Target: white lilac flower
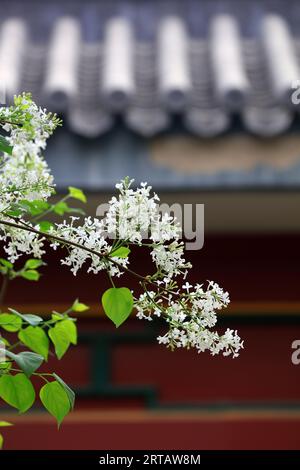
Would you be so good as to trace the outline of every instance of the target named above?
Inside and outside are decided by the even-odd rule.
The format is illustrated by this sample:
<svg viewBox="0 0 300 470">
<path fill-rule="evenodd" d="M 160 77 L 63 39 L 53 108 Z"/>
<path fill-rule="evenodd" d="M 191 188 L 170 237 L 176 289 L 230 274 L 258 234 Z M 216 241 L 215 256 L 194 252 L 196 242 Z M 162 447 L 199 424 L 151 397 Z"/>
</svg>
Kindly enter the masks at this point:
<svg viewBox="0 0 300 470">
<path fill-rule="evenodd" d="M 4 211 L 8 207 L 22 199 L 32 200 L 39 199 L 45 200 L 54 192 L 54 185 L 53 178 L 47 165 L 41 153 L 46 146 L 46 140 L 53 132 L 59 121 L 56 116 L 46 113 L 46 110 L 39 108 L 31 99 L 30 94 L 24 94 L 15 98 L 15 105 L 9 108 L 0 108 L 0 119 L 11 121 L 2 127 L 11 134 L 7 137 L 8 143 L 13 147 L 12 155 L 5 153 L 1 163 L 0 170 L 1 183 L 0 192 L 0 211 Z"/>
<path fill-rule="evenodd" d="M 141 243 L 142 239 L 148 235 L 151 225 L 158 217 L 157 205 L 156 201 L 159 200 L 155 194 L 151 196 L 151 187 L 143 185 L 135 190 L 131 188 L 133 180 L 126 179 L 115 185 L 120 193 L 118 198 L 114 197 L 109 202 L 110 207 L 106 215 L 106 227 L 107 233 L 119 239 L 134 243 Z"/>
<path fill-rule="evenodd" d="M 193 286 L 188 282 L 186 282 L 182 287 L 182 289 L 186 290 L 189 294 L 189 291 Z"/>
<path fill-rule="evenodd" d="M 120 276 L 122 272 L 120 267 L 126 267 L 129 259 L 114 257 L 114 259 L 120 266 L 108 263 L 105 257 L 111 249 L 103 234 L 104 226 L 104 221 L 96 218 L 85 217 L 83 225 L 74 225 L 78 218 L 76 217 L 70 217 L 71 222 L 64 222 L 55 226 L 49 233 L 63 238 L 68 241 L 80 246 L 69 246 L 68 255 L 60 261 L 66 265 L 71 267 L 71 271 L 75 276 L 84 263 L 88 262 L 89 264 L 87 271 L 96 274 L 102 270 L 107 270 L 113 276 Z M 94 254 L 79 247 L 82 246 L 95 252 Z M 53 248 L 57 248 L 57 242 L 52 243 Z"/>
<path fill-rule="evenodd" d="M 35 258 L 41 258 L 45 251 L 43 248 L 44 244 L 45 238 L 41 237 L 35 233 L 12 227 L 2 227 L 0 234 L 0 240 L 5 242 L 4 249 L 7 254 L 9 261 L 13 263 L 22 255 L 31 255 Z M 39 227 L 35 227 L 28 223 L 26 223 L 28 227 L 37 228 Z"/>
<path fill-rule="evenodd" d="M 169 279 L 181 274 L 185 273 L 186 269 L 191 267 L 191 264 L 185 260 L 184 255 L 184 246 L 183 242 L 174 241 L 167 245 L 159 244 L 153 248 L 151 252 L 152 258 L 156 265 L 159 271 L 163 273 Z"/>
<path fill-rule="evenodd" d="M 186 293 L 180 295 L 177 291 L 175 296 L 173 292 L 165 298 L 166 302 L 163 306 L 161 316 L 163 316 L 169 327 L 168 332 L 163 336 L 157 338 L 159 344 L 163 344 L 172 349 L 179 348 L 194 348 L 199 352 L 209 351 L 213 355 L 221 353 L 225 356 L 231 355 L 236 358 L 239 354 L 239 350 L 243 348 L 243 342 L 236 332 L 227 328 L 225 334 L 220 335 L 215 331 L 211 331 L 217 322 L 217 318 L 215 310 L 228 305 L 229 301 L 228 293 L 223 291 L 216 283 L 209 282 L 206 291 L 201 284 L 194 287 L 187 282 L 185 286 Z M 138 318 L 146 318 L 149 320 L 153 318 L 153 296 L 150 298 L 143 293 L 135 303 L 138 313 Z"/>
</svg>

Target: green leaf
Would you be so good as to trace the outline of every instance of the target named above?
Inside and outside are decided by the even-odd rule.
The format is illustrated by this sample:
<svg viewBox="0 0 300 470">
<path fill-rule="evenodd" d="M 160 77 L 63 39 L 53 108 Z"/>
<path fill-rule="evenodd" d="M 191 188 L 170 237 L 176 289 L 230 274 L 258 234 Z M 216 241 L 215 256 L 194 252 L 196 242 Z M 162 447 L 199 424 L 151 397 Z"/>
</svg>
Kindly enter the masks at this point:
<svg viewBox="0 0 300 470">
<path fill-rule="evenodd" d="M 25 374 L 21 373 L 13 376 L 11 375 L 3 375 L 0 379 L 0 397 L 7 403 L 11 406 L 18 409 L 22 413 L 26 411 L 33 405 L 35 398 L 35 392 L 31 381 L 27 378 Z"/>
<path fill-rule="evenodd" d="M 61 201 L 59 202 L 53 206 L 53 210 L 56 214 L 61 215 L 62 215 L 65 213 L 77 213 L 83 215 L 86 213 L 81 209 L 79 208 L 71 208 L 66 202 L 62 201 Z"/>
<path fill-rule="evenodd" d="M 53 210 L 56 214 L 61 215 L 62 215 L 66 212 L 68 212 L 68 206 L 65 202 L 61 201 L 62 202 L 59 202 L 53 206 Z"/>
<path fill-rule="evenodd" d="M 74 408 L 75 400 L 75 394 L 73 390 L 55 373 L 53 373 L 53 375 L 57 381 L 58 382 L 59 382 L 64 389 L 68 396 L 70 403 L 70 405 L 72 409 Z"/>
<path fill-rule="evenodd" d="M 13 264 L 8 261 L 8 260 L 1 258 L 0 259 L 0 272 L 5 275 L 9 273 L 9 271 L 13 271 Z"/>
<path fill-rule="evenodd" d="M 70 319 L 66 319 L 59 322 L 52 328 L 48 332 L 49 336 L 55 347 L 55 351 L 58 359 L 61 359 L 68 349 L 71 343 L 75 345 L 77 344 L 77 328 L 74 322 Z"/>
<path fill-rule="evenodd" d="M 12 363 L 10 362 L 0 362 L 0 371 L 4 371 L 7 372 L 11 369 L 12 365 Z"/>
<path fill-rule="evenodd" d="M 10 351 L 6 351 L 7 356 L 15 361 L 28 377 L 39 368 L 43 361 L 43 357 L 40 355 L 30 351 L 26 351 L 15 354 Z"/>
<path fill-rule="evenodd" d="M 24 212 L 24 210 L 20 208 L 17 208 L 16 205 L 13 205 L 12 208 L 6 211 L 6 214 L 12 217 L 17 217 L 21 216 Z"/>
<path fill-rule="evenodd" d="M 9 332 L 15 332 L 19 331 L 22 325 L 22 319 L 16 315 L 15 314 L 3 313 L 4 314 L 0 314 L 0 326 L 5 330 Z"/>
<path fill-rule="evenodd" d="M 113 287 L 105 291 L 102 297 L 102 304 L 105 312 L 108 317 L 112 320 L 114 324 L 118 327 L 127 319 L 131 312 L 133 308 L 133 298 L 130 290 L 126 287 L 118 288 Z"/>
<path fill-rule="evenodd" d="M 70 345 L 70 342 L 65 332 L 62 332 L 57 329 L 58 324 L 56 324 L 53 328 L 49 329 L 48 334 L 55 348 L 55 352 L 59 360 L 60 359 L 64 356 Z"/>
<path fill-rule="evenodd" d="M 40 355 L 47 361 L 48 357 L 49 347 L 49 340 L 45 332 L 41 327 L 37 326 L 28 326 L 28 327 L 19 331 L 18 338 L 29 348 L 33 351 Z"/>
<path fill-rule="evenodd" d="M 128 247 L 120 247 L 110 253 L 110 256 L 113 257 L 123 258 L 127 258 L 131 251 Z"/>
<path fill-rule="evenodd" d="M 36 315 L 32 314 L 22 314 L 15 310 L 16 309 L 9 308 L 10 311 L 21 318 L 27 323 L 33 326 L 35 326 L 43 322 L 43 319 L 40 317 Z"/>
<path fill-rule="evenodd" d="M 4 136 L 0 135 L 0 151 L 3 152 L 8 153 L 6 154 L 12 155 L 13 148 L 10 144 L 9 142 Z"/>
<path fill-rule="evenodd" d="M 33 216 L 36 216 L 41 214 L 47 210 L 50 206 L 47 202 L 40 200 L 29 201 L 27 200 L 23 200 L 18 202 L 18 207 L 24 211 L 29 213 Z"/>
<path fill-rule="evenodd" d="M 27 269 L 31 270 L 32 269 L 34 270 L 45 264 L 42 260 L 38 259 L 30 259 L 26 261 L 24 268 Z"/>
<path fill-rule="evenodd" d="M 51 319 L 55 321 L 59 321 L 65 318 L 64 315 L 61 314 L 57 312 L 53 311 L 52 316 L 51 314 Z"/>
<path fill-rule="evenodd" d="M 70 319 L 66 319 L 62 321 L 61 321 L 55 325 L 56 330 L 61 333 L 65 335 L 72 344 L 75 345 L 77 344 L 77 329 L 76 325 L 74 321 Z"/>
<path fill-rule="evenodd" d="M 71 408 L 70 400 L 67 393 L 61 384 L 56 381 L 54 381 L 46 384 L 41 388 L 40 393 L 40 398 L 42 403 L 46 409 L 51 415 L 55 417 L 59 426 L 64 418 L 69 412 Z"/>
<path fill-rule="evenodd" d="M 85 311 L 89 309 L 89 307 L 85 304 L 80 302 L 76 299 L 71 308 L 74 312 L 80 312 L 78 313 Z"/>
<path fill-rule="evenodd" d="M 35 326 L 43 322 L 43 319 L 40 317 L 36 315 L 32 314 L 22 314 L 22 318 L 29 324 L 33 326 Z"/>
<path fill-rule="evenodd" d="M 39 229 L 42 233 L 43 232 L 47 233 L 50 229 L 54 227 L 54 224 L 48 221 L 40 221 L 39 223 L 38 221 Z"/>
<path fill-rule="evenodd" d="M 9 269 L 12 269 L 13 268 L 13 264 L 7 260 L 2 258 L 0 258 L 0 263 L 5 267 Z"/>
<path fill-rule="evenodd" d="M 4 440 L 2 435 L 0 433 L 0 451 L 3 447 L 3 444 Z"/>
<path fill-rule="evenodd" d="M 40 273 L 36 270 L 32 269 L 24 271 L 21 274 L 22 277 L 30 281 L 38 281 L 40 277 Z"/>
<path fill-rule="evenodd" d="M 69 189 L 69 195 L 73 198 L 81 201 L 82 202 L 86 203 L 87 201 L 87 199 L 85 195 L 82 190 L 74 187 L 69 186 L 71 187 L 67 188 Z"/>
</svg>

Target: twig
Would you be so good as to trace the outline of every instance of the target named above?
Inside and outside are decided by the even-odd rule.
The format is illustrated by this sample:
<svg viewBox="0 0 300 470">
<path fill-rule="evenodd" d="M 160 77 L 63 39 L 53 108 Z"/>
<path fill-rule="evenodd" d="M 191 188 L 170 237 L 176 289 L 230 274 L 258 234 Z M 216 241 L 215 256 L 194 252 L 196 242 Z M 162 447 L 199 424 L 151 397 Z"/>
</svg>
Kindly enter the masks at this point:
<svg viewBox="0 0 300 470">
<path fill-rule="evenodd" d="M 110 257 L 109 254 L 103 254 L 79 244 L 75 242 L 70 241 L 58 236 L 50 234 L 46 232 L 42 232 L 28 225 L 24 225 L 20 226 L 19 224 L 13 222 L 0 220 L 0 225 L 8 226 L 22 230 L 28 231 L 44 237 L 58 242 L 63 245 L 72 246 L 104 259 L 112 264 L 116 266 L 125 272 L 132 275 L 138 279 L 146 283 L 157 286 L 157 284 L 147 277 L 143 276 L 128 268 L 124 266 L 115 260 Z M 166 288 L 161 287 L 160 289 L 165 292 L 168 292 L 169 294 L 178 295 L 176 292 Z"/>
</svg>

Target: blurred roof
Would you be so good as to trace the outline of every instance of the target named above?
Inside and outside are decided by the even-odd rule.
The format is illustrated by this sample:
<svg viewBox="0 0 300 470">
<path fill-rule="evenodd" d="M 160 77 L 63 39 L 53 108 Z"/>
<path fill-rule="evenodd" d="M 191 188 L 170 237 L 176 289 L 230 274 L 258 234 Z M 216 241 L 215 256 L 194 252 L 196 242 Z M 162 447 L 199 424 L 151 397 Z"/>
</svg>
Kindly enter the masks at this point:
<svg viewBox="0 0 300 470">
<path fill-rule="evenodd" d="M 113 127 L 116 122 L 123 120 L 128 128 L 144 136 L 152 136 L 169 128 L 178 118 L 186 129 L 199 136 L 214 137 L 231 129 L 237 115 L 247 130 L 261 136 L 275 136 L 290 128 L 299 107 L 292 103 L 291 96 L 300 79 L 300 3 L 295 0 L 258 1 L 252 0 L 187 0 L 183 1 L 165 0 L 56 1 L 46 2 L 11 0 L 1 2 L 2 15 L 0 33 L 0 84 L 5 82 L 8 98 L 20 90 L 32 91 L 35 98 L 52 110 L 64 112 L 71 130 L 83 136 L 90 137 L 99 136 Z"/>
</svg>

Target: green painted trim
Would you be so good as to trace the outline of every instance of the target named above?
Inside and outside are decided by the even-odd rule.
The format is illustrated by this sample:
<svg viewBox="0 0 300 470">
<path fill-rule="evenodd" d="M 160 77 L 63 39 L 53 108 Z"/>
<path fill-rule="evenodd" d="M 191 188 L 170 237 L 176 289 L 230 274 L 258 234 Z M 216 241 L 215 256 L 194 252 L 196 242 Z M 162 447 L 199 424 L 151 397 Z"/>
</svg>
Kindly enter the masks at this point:
<svg viewBox="0 0 300 470">
<path fill-rule="evenodd" d="M 156 327 L 153 323 L 150 328 L 148 327 L 142 331 L 134 332 L 127 332 L 123 331 L 98 333 L 99 332 L 85 332 L 80 335 L 79 342 L 90 344 L 92 351 L 92 375 L 90 384 L 83 388 L 75 388 L 76 395 L 80 397 L 98 397 L 104 400 L 111 398 L 119 399 L 122 398 L 141 398 L 144 402 L 147 409 L 158 410 L 186 410 L 209 411 L 213 412 L 220 411 L 255 410 L 300 411 L 300 402 L 278 402 L 274 403 L 262 402 L 224 402 L 222 401 L 209 403 L 205 402 L 188 403 L 182 402 L 162 405 L 159 401 L 159 396 L 157 388 L 152 385 L 144 385 L 116 386 L 111 383 L 112 372 L 112 349 L 114 344 L 131 343 L 152 343 L 153 339 L 159 333 Z"/>
</svg>

